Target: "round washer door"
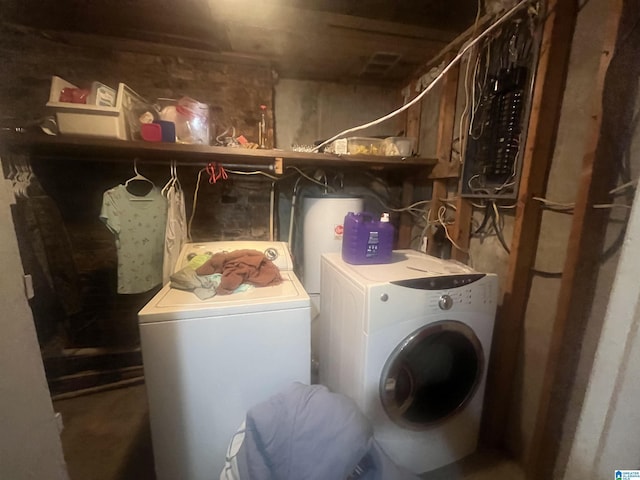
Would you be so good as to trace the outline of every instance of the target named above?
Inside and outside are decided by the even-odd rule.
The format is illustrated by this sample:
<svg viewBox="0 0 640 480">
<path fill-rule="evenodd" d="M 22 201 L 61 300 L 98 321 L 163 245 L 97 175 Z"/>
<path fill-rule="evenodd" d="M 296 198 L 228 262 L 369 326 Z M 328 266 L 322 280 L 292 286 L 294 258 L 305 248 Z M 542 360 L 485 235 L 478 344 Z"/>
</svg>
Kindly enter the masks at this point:
<svg viewBox="0 0 640 480">
<path fill-rule="evenodd" d="M 417 330 L 405 338 L 396 348 L 387 360 L 380 381 L 380 398 L 385 411 L 391 420 L 402 427 L 414 430 L 423 430 L 447 418 L 464 408 L 475 392 L 482 376 L 484 363 L 484 356 L 481 344 L 471 328 L 459 321 L 447 320 L 430 324 Z"/>
</svg>

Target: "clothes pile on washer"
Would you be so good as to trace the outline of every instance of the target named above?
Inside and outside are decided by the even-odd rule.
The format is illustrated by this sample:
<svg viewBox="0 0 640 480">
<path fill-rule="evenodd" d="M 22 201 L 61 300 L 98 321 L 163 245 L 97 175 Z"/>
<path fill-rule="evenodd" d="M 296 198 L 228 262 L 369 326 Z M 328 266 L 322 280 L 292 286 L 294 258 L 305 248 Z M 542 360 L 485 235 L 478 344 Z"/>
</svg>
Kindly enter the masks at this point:
<svg viewBox="0 0 640 480">
<path fill-rule="evenodd" d="M 183 268 L 170 275 L 171 287 L 194 292 L 202 300 L 210 298 L 217 294 L 225 295 L 245 290 L 251 286 L 261 287 L 281 284 L 282 280 L 278 267 L 261 252 L 249 249 L 241 249 L 230 252 L 219 252 L 212 255 L 202 255 L 194 258 Z"/>
<path fill-rule="evenodd" d="M 300 383 L 294 383 L 287 389 L 250 409 L 243 424 L 231 441 L 227 454 L 227 460 L 219 480 L 352 480 L 418 480 L 416 476 L 396 466 L 374 440 L 372 427 L 367 419 L 360 411 L 353 400 L 343 395 L 329 392 L 326 387 L 319 385 L 308 386 Z"/>
</svg>

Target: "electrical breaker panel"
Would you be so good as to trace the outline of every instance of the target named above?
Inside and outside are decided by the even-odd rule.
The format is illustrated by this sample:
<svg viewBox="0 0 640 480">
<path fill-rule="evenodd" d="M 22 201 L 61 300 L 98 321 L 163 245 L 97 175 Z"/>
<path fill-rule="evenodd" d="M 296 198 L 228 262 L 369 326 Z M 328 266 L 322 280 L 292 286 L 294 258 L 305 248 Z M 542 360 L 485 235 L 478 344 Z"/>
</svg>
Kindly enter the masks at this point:
<svg viewBox="0 0 640 480">
<path fill-rule="evenodd" d="M 466 197 L 511 199 L 516 197 L 520 174 L 520 167 L 530 107 L 539 35 L 536 19 L 528 12 L 524 12 L 506 25 L 500 32 L 483 43 L 475 56 L 470 59 L 467 68 L 473 73 L 465 76 L 469 81 L 465 88 L 471 92 L 469 103 L 466 108 L 467 118 L 465 134 L 461 136 L 463 143 L 463 164 L 460 188 L 461 194 Z"/>
</svg>

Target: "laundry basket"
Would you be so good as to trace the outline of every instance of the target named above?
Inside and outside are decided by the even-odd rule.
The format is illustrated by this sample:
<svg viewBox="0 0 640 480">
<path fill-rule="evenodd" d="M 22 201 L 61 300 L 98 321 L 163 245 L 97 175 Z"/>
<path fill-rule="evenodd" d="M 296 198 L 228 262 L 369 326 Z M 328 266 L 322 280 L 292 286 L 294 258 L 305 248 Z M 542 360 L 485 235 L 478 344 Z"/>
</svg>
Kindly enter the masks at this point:
<svg viewBox="0 0 640 480">
<path fill-rule="evenodd" d="M 231 440 L 225 467 L 220 475 L 220 480 L 255 480 L 275 478 L 282 480 L 339 480 L 343 479 L 382 480 L 419 480 L 416 476 L 397 467 L 375 442 L 370 424 L 351 399 L 341 394 L 331 393 L 325 386 L 295 383 L 288 389 L 253 407 L 247 414 L 246 420 Z"/>
</svg>

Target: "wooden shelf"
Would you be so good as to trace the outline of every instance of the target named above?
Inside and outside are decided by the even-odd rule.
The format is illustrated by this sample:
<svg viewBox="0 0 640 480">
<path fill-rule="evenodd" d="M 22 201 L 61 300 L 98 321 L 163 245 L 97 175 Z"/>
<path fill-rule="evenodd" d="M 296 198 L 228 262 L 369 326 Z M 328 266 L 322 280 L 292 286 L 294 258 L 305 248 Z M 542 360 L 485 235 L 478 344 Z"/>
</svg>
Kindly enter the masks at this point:
<svg viewBox="0 0 640 480">
<path fill-rule="evenodd" d="M 61 157 L 76 157 L 89 160 L 129 160 L 136 158 L 144 161 L 163 162 L 174 160 L 180 164 L 197 165 L 213 162 L 243 166 L 265 167 L 274 170 L 277 165 L 290 166 L 362 166 L 386 168 L 419 167 L 431 167 L 437 163 L 436 158 L 356 155 L 342 155 L 274 150 L 264 150 L 167 143 L 154 143 L 139 141 L 127 141 L 86 137 L 64 136 L 52 136 L 34 133 L 5 132 L 0 133 L 0 149 L 15 153 L 26 153 L 32 156 Z"/>
</svg>

